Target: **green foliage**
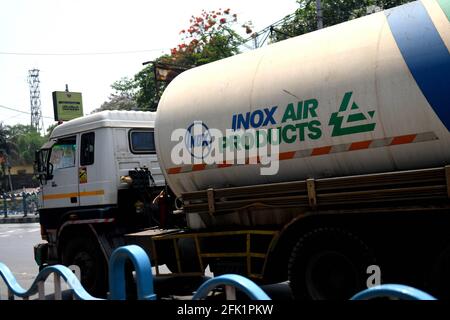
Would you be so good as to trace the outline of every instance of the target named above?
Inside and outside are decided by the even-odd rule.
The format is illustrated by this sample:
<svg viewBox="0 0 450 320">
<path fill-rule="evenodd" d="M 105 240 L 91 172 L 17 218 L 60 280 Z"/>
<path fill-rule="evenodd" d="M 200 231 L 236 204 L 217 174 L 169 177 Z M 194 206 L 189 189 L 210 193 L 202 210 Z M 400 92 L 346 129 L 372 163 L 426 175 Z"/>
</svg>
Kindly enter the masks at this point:
<svg viewBox="0 0 450 320">
<path fill-rule="evenodd" d="M 239 47 L 243 42 L 243 38 L 238 35 L 233 29 L 237 22 L 237 14 L 233 14 L 230 9 L 222 10 L 217 10 L 208 12 L 203 11 L 199 17 L 192 16 L 190 20 L 190 24 L 188 28 L 179 32 L 182 36 L 182 43 L 171 50 L 171 55 L 164 55 L 156 59 L 155 62 L 160 62 L 165 64 L 188 68 L 202 65 L 231 56 L 239 53 Z M 111 87 L 115 90 L 115 94 L 110 96 L 110 100 L 104 103 L 96 112 L 103 110 L 132 110 L 155 111 L 162 93 L 167 85 L 167 82 L 155 81 L 154 64 L 149 64 L 136 74 L 133 79 L 123 78 L 115 82 Z M 249 23 L 242 26 L 246 31 L 246 33 L 252 33 Z"/>
<path fill-rule="evenodd" d="M 115 82 L 110 87 L 116 91 L 113 95 L 118 95 L 125 96 L 131 98 L 133 98 L 136 93 L 137 87 L 136 81 L 127 77 L 124 77 L 119 80 Z"/>
<path fill-rule="evenodd" d="M 218 10 L 207 12 L 203 10 L 199 17 L 192 16 L 190 20 L 190 27 L 186 30 L 182 29 L 180 33 L 183 37 L 183 42 L 178 47 L 171 50 L 171 57 L 172 63 L 182 66 L 198 66 L 232 56 L 239 53 L 239 47 L 243 42 L 244 39 L 233 29 L 237 22 L 237 14 L 232 14 L 231 9 Z M 248 25 L 244 24 L 242 27 L 246 28 L 247 32 L 252 32 Z"/>
<path fill-rule="evenodd" d="M 45 142 L 46 138 L 41 136 L 37 131 L 33 129 L 26 133 L 17 137 L 16 142 L 18 149 L 19 153 L 19 157 L 15 164 L 33 164 L 35 157 L 35 151 L 39 149 Z"/>
<path fill-rule="evenodd" d="M 364 16 L 368 14 L 368 8 L 375 6 L 382 10 L 397 6 L 413 0 L 321 0 L 322 5 L 323 25 L 326 27 Z M 276 28 L 276 32 L 272 33 L 271 38 L 272 42 L 280 41 L 288 38 L 317 30 L 316 0 L 298 0 L 299 7 L 293 20 L 287 22 Z"/>
<path fill-rule="evenodd" d="M 0 165 L 1 163 L 0 172 L 0 176 L 5 173 L 5 169 L 7 164 L 11 164 L 13 158 L 17 157 L 18 153 L 18 148 L 15 142 L 11 140 L 10 131 L 8 126 L 4 126 L 0 121 Z"/>
<path fill-rule="evenodd" d="M 58 124 L 56 121 L 55 123 L 49 126 L 46 130 L 46 132 L 47 132 L 45 136 L 44 136 L 46 140 L 48 140 L 51 134 L 54 129 Z"/>
<path fill-rule="evenodd" d="M 119 95 L 113 94 L 109 96 L 109 101 L 104 102 L 101 106 L 101 107 L 96 109 L 91 113 L 94 113 L 107 110 L 137 110 L 137 104 L 133 97 L 130 97 L 126 95 Z"/>
<path fill-rule="evenodd" d="M 137 104 L 137 109 L 144 111 L 152 111 L 156 110 L 159 98 L 164 88 L 162 83 L 157 84 L 155 80 L 154 68 L 154 64 L 149 64 L 143 69 L 134 76 L 134 80 L 138 88 L 135 96 L 135 100 Z M 161 58 L 157 59 L 160 60 Z"/>
<path fill-rule="evenodd" d="M 94 113 L 106 110 L 137 110 L 138 106 L 136 100 L 138 84 L 134 79 L 124 77 L 119 80 L 115 82 L 110 87 L 116 91 L 110 95 L 109 100 L 104 102 L 99 108 L 95 109 L 92 113 Z"/>
<path fill-rule="evenodd" d="M 47 139 L 29 125 L 24 125 L 18 124 L 13 126 L 0 126 L 0 148 L 8 158 L 9 164 L 12 165 L 19 165 L 32 164 L 34 161 L 35 151 L 39 149 L 44 144 Z"/>
</svg>

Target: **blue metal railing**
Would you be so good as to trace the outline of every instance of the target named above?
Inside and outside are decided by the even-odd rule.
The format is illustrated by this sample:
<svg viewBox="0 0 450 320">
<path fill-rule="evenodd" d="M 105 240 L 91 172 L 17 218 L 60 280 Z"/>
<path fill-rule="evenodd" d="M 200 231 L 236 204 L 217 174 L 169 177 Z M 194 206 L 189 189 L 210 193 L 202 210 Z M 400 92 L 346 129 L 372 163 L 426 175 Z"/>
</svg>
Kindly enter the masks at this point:
<svg viewBox="0 0 450 320">
<path fill-rule="evenodd" d="M 125 264 L 127 260 L 131 260 L 136 272 L 137 298 L 141 300 L 156 300 L 156 294 L 154 293 L 152 267 L 148 256 L 141 247 L 134 245 L 128 245 L 117 249 L 112 253 L 109 263 L 109 283 L 110 293 L 108 299 L 113 300 L 126 300 Z M 0 262 L 0 275 L 8 287 L 8 297 L 13 300 L 15 296 L 26 299 L 38 293 L 40 299 L 45 299 L 44 283 L 51 274 L 55 274 L 55 298 L 61 299 L 60 278 L 64 280 L 70 288 L 75 299 L 86 300 L 105 300 L 91 295 L 85 290 L 76 276 L 69 268 L 61 265 L 48 266 L 39 273 L 30 288 L 26 290 L 20 286 L 9 268 Z M 238 289 L 254 300 L 271 300 L 269 296 L 258 286 L 252 281 L 240 275 L 228 274 L 210 279 L 202 284 L 195 293 L 192 299 L 197 300 L 206 298 L 209 292 L 220 286 L 225 286 L 226 298 L 230 300 L 236 299 L 236 289 Z M 437 300 L 434 297 L 420 290 L 408 286 L 395 284 L 384 284 L 364 290 L 353 296 L 350 300 L 366 300 L 383 297 L 393 298 L 405 300 Z"/>
<path fill-rule="evenodd" d="M 147 255 L 143 249 L 136 245 L 130 245 L 122 247 L 115 250 L 112 254 L 109 261 L 109 279 L 110 295 L 109 299 L 114 300 L 126 300 L 125 275 L 125 262 L 129 259 L 132 261 L 136 272 L 137 296 L 139 300 L 157 300 L 153 290 L 153 279 L 151 263 Z"/>
<path fill-rule="evenodd" d="M 366 300 L 385 297 L 390 298 L 394 298 L 404 300 L 436 300 L 436 298 L 422 291 L 412 287 L 403 285 L 395 284 L 386 284 L 373 287 L 362 291 L 352 297 L 351 300 Z"/>
<path fill-rule="evenodd" d="M 253 300 L 271 300 L 269 296 L 258 286 L 252 281 L 242 276 L 233 274 L 229 274 L 225 275 L 222 275 L 208 280 L 200 286 L 194 295 L 192 299 L 197 300 L 203 299 L 207 296 L 209 292 L 216 288 L 220 286 L 225 286 L 227 291 L 227 297 L 231 297 L 231 299 L 235 299 L 235 290 L 230 288 L 236 288 L 242 291 L 246 294 Z"/>
<path fill-rule="evenodd" d="M 24 192 L 12 192 L 0 194 L 0 203 L 1 201 L 0 209 L 4 218 L 6 218 L 10 215 L 17 215 L 21 214 L 25 217 L 29 214 L 37 214 L 38 207 L 39 203 L 38 196 L 38 192 Z"/>
<path fill-rule="evenodd" d="M 23 289 L 18 283 L 14 276 L 8 267 L 2 263 L 0 263 L 0 276 L 2 277 L 8 288 L 8 293 L 9 299 L 14 299 L 14 296 L 26 299 L 33 295 L 37 294 L 39 291 L 39 287 L 42 286 L 46 279 L 53 273 L 57 274 L 58 277 L 62 277 L 68 285 L 73 290 L 73 294 L 75 298 L 83 300 L 102 300 L 92 296 L 86 291 L 72 271 L 67 267 L 60 265 L 49 266 L 43 269 L 37 276 L 33 283 L 28 290 Z"/>
</svg>

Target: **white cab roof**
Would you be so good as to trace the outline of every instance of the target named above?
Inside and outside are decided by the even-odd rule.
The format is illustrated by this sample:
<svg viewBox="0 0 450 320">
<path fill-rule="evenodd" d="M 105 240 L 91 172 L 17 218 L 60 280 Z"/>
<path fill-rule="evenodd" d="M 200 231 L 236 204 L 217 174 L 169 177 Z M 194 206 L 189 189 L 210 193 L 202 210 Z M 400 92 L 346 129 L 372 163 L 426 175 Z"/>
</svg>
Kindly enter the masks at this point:
<svg viewBox="0 0 450 320">
<path fill-rule="evenodd" d="M 154 128 L 154 123 L 156 115 L 156 112 L 133 111 L 103 111 L 97 113 L 74 119 L 57 126 L 53 131 L 50 137 L 50 139 L 77 133 L 105 127 L 113 127 L 118 128 L 122 127 L 129 128 Z"/>
</svg>

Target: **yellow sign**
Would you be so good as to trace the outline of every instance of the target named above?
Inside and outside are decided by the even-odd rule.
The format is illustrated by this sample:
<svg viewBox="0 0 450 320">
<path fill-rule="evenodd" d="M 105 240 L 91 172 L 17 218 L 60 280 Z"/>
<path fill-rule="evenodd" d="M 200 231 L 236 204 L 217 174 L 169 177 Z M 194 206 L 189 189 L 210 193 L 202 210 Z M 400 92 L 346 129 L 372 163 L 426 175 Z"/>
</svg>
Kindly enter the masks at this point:
<svg viewBox="0 0 450 320">
<path fill-rule="evenodd" d="M 55 121 L 66 121 L 77 118 L 83 116 L 82 95 L 78 92 L 54 91 L 53 94 L 53 101 Z"/>
<path fill-rule="evenodd" d="M 87 171 L 86 167 L 80 167 L 79 170 L 79 183 L 82 184 L 87 183 Z"/>
</svg>

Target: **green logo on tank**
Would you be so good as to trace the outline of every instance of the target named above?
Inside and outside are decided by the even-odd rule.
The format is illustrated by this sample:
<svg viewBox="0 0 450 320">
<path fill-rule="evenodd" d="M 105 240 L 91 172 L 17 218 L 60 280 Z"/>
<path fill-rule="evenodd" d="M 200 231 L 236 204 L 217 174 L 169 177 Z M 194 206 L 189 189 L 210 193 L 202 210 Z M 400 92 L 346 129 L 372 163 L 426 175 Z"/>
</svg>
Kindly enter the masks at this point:
<svg viewBox="0 0 450 320">
<path fill-rule="evenodd" d="M 375 111 L 370 111 L 366 113 L 361 111 L 356 103 L 352 99 L 352 92 L 347 92 L 344 96 L 342 101 L 338 112 L 332 113 L 329 121 L 329 125 L 333 126 L 332 137 L 358 133 L 369 132 L 374 130 L 376 123 L 373 122 Z"/>
</svg>

